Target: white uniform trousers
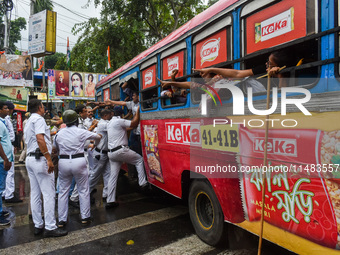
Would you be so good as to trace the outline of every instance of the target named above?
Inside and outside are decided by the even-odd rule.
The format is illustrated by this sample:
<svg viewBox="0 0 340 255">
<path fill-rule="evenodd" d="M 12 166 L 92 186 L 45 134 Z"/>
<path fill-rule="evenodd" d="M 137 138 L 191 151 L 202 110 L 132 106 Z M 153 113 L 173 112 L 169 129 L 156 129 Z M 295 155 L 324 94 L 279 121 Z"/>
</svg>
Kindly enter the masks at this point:
<svg viewBox="0 0 340 255">
<path fill-rule="evenodd" d="M 88 174 L 86 162 L 84 157 L 80 158 L 68 159 L 59 159 L 59 165 L 58 163 L 59 171 L 59 183 L 58 206 L 58 215 L 59 221 L 67 221 L 68 209 L 68 199 L 70 188 L 72 182 L 72 178 L 74 177 L 78 188 L 80 207 L 80 212 L 82 220 L 91 216 L 90 209 L 90 196 L 89 189 Z"/>
<path fill-rule="evenodd" d="M 93 170 L 90 174 L 89 181 L 90 188 L 90 192 L 92 192 L 99 180 L 101 175 L 103 175 L 103 180 L 104 184 L 102 197 L 107 197 L 107 185 L 110 174 L 110 165 L 108 157 L 108 155 L 95 151 L 93 153 L 94 159 L 93 157 L 94 166 Z M 95 157 L 98 157 L 99 155 L 99 160 Z"/>
<path fill-rule="evenodd" d="M 111 172 L 108 184 L 108 192 L 107 203 L 116 202 L 116 189 L 118 177 L 121 165 L 124 162 L 135 165 L 138 175 L 138 182 L 140 186 L 141 186 L 147 183 L 145 174 L 144 169 L 143 161 L 143 157 L 138 154 L 127 147 L 125 147 L 113 152 L 109 152 L 108 154 L 110 162 L 110 168 Z"/>
<path fill-rule="evenodd" d="M 89 155 L 89 150 L 85 151 L 84 150 L 84 155 L 86 162 L 88 176 L 90 173 L 90 163 L 91 159 L 89 159 L 93 156 L 91 152 Z M 76 184 L 71 195 L 70 200 L 76 202 L 80 201 L 79 200 L 79 197 L 77 185 Z M 92 165 L 93 163 L 93 158 L 92 160 Z M 91 155 L 91 157 L 88 156 Z"/>
<path fill-rule="evenodd" d="M 41 193 L 43 197 L 44 216 L 45 222 L 45 230 L 52 230 L 57 228 L 56 224 L 55 215 L 55 180 L 54 173 L 49 174 L 48 171 L 47 161 L 45 157 L 41 156 L 38 161 L 34 156 L 26 156 L 26 167 L 28 172 L 30 183 L 30 190 L 31 208 L 33 221 L 36 228 L 42 228 L 44 224 L 42 217 L 42 206 Z"/>
<path fill-rule="evenodd" d="M 6 188 L 4 192 L 3 193 L 3 197 L 6 199 L 10 199 L 14 197 L 15 185 L 14 175 L 15 171 L 14 163 L 13 161 L 10 169 L 7 173 L 6 182 Z M 14 148 L 12 145 L 12 150 L 14 156 Z"/>
</svg>

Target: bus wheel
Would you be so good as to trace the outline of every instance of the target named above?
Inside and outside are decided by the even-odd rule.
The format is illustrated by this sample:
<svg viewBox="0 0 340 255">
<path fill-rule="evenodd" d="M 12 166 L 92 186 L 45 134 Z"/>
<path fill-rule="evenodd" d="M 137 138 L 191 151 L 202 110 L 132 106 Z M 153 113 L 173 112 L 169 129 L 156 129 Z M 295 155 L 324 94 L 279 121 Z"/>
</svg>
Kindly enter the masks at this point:
<svg viewBox="0 0 340 255">
<path fill-rule="evenodd" d="M 210 245 L 215 246 L 227 243 L 227 236 L 226 225 L 224 222 L 224 218 L 223 213 L 218 200 L 211 186 L 207 182 L 203 181 L 194 181 L 190 187 L 189 196 L 189 210 L 191 221 L 193 225 L 197 235 L 205 242 Z"/>
</svg>

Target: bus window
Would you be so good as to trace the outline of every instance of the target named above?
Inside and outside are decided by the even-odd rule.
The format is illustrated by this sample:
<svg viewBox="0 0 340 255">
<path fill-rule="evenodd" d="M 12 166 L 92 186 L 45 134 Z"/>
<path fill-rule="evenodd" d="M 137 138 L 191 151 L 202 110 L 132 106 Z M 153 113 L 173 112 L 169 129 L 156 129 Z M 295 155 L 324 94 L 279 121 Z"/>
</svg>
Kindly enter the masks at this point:
<svg viewBox="0 0 340 255">
<path fill-rule="evenodd" d="M 101 92 L 97 92 L 96 97 L 96 101 L 100 102 L 104 101 L 102 99 L 102 92 L 100 91 Z"/>
<path fill-rule="evenodd" d="M 120 101 L 120 96 L 119 83 L 114 83 L 116 84 L 111 85 L 111 100 L 118 101 Z"/>
<path fill-rule="evenodd" d="M 182 77 L 186 74 L 185 59 L 186 52 L 185 50 L 186 46 L 186 42 L 182 42 L 165 51 L 161 55 L 161 67 L 162 71 L 161 74 L 162 80 L 175 80 L 180 82 L 187 80 Z M 183 89 L 179 89 L 175 87 L 167 88 L 161 91 L 161 105 L 165 108 L 184 105 L 187 100 L 187 90 Z"/>
<path fill-rule="evenodd" d="M 121 87 L 124 94 L 124 100 L 126 101 L 130 101 L 132 100 L 132 96 L 133 92 L 138 91 L 139 91 L 138 86 L 138 79 L 130 78 L 130 79 L 120 84 L 120 88 Z"/>
<path fill-rule="evenodd" d="M 304 42 L 293 44 L 289 46 L 282 49 L 273 50 L 273 52 L 277 52 L 279 56 L 282 56 L 281 62 L 282 62 L 281 66 L 286 66 L 286 71 L 284 68 L 281 72 L 283 75 L 284 79 L 283 83 L 276 79 L 272 79 L 272 87 L 278 87 L 283 84 L 283 86 L 311 86 L 315 84 L 318 79 L 320 75 L 320 69 L 318 66 L 312 67 L 303 67 L 303 65 L 310 63 L 315 62 L 319 60 L 319 44 L 317 39 L 312 39 Z M 244 69 L 250 69 L 263 64 L 264 73 L 257 76 L 261 76 L 265 74 L 265 66 L 268 60 L 270 53 L 266 53 L 264 54 L 257 54 L 254 57 L 248 58 L 244 61 Z M 256 79 L 256 81 L 261 82 L 266 88 L 267 78 L 260 79 Z M 299 69 L 295 67 L 300 66 Z"/>
<path fill-rule="evenodd" d="M 155 109 L 157 108 L 158 96 L 158 90 L 156 78 L 156 73 L 157 67 L 156 69 L 156 64 L 154 64 L 142 70 L 141 75 L 142 73 L 142 81 L 141 100 L 141 104 L 142 110 L 148 110 Z"/>
</svg>

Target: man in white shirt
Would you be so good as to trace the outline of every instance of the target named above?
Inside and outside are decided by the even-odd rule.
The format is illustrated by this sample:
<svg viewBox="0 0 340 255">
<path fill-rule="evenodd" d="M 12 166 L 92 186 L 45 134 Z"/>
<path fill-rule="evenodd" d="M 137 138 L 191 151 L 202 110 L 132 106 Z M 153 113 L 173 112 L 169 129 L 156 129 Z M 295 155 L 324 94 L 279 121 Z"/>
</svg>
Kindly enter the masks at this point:
<svg viewBox="0 0 340 255">
<path fill-rule="evenodd" d="M 127 128 L 136 128 L 139 123 L 139 107 L 138 107 L 135 115 L 131 121 L 129 120 L 121 119 L 120 117 L 123 111 L 120 107 L 116 106 L 114 109 L 114 116 L 110 121 L 107 127 L 108 137 L 108 155 L 110 162 L 110 168 L 111 172 L 108 184 L 108 195 L 107 200 L 106 209 L 110 209 L 119 205 L 116 201 L 116 189 L 118 177 L 121 165 L 124 162 L 135 165 L 138 173 L 138 181 L 139 185 L 143 188 L 148 185 L 145 174 L 144 170 L 143 157 L 137 153 L 129 149 L 128 145 Z"/>
<path fill-rule="evenodd" d="M 2 194 L 5 189 L 7 172 L 11 167 L 11 166 L 13 159 L 13 155 L 12 146 L 8 130 L 6 126 L 4 118 L 8 113 L 9 112 L 8 107 L 4 102 L 0 101 L 0 157 L 0 195 L 3 195 Z M 5 218 L 9 215 L 9 211 L 4 211 L 2 207 L 2 200 L 0 200 L 0 226 L 2 226 L 10 224 L 10 221 Z"/>
<path fill-rule="evenodd" d="M 7 173 L 6 182 L 6 188 L 3 194 L 2 195 L 5 200 L 6 203 L 18 203 L 23 201 L 14 195 L 15 188 L 15 184 L 14 175 L 15 174 L 14 167 L 14 160 L 13 160 L 11 168 Z M 13 125 L 11 120 L 11 116 L 13 113 L 14 108 L 15 108 L 13 103 L 9 101 L 5 103 L 7 104 L 9 110 L 9 114 L 5 117 L 6 126 L 9 132 L 10 137 L 12 144 L 12 148 L 13 156 L 15 151 L 13 144 L 15 141 L 15 134 Z"/>
<path fill-rule="evenodd" d="M 33 99 L 28 102 L 28 109 L 32 114 L 27 123 L 24 130 L 25 142 L 27 145 L 26 167 L 28 172 L 30 182 L 31 196 L 31 204 L 32 216 L 35 227 L 34 234 L 37 235 L 42 234 L 44 225 L 45 225 L 44 237 L 58 237 L 67 235 L 68 231 L 57 228 L 55 216 L 55 178 L 53 173 L 54 167 L 51 157 L 52 146 L 50 134 L 50 130 L 43 117 L 45 112 L 44 107 L 41 100 Z M 43 197 L 44 221 L 41 214 L 42 212 L 42 207 L 41 194 Z"/>
<path fill-rule="evenodd" d="M 107 187 L 108 181 L 110 174 L 110 166 L 108 156 L 108 143 L 107 126 L 112 117 L 111 111 L 107 109 L 103 109 L 100 114 L 101 114 L 101 120 L 98 122 L 96 132 L 102 135 L 102 138 L 100 142 L 94 150 L 94 167 L 93 172 L 90 173 L 89 182 L 91 195 L 95 190 L 95 186 L 98 182 L 101 175 L 103 175 L 104 185 L 102 197 L 106 199 L 107 197 Z M 94 197 L 90 199 L 94 202 Z"/>
<path fill-rule="evenodd" d="M 59 220 L 58 227 L 63 227 L 66 225 L 68 212 L 68 196 L 70 188 L 72 182 L 72 178 L 75 178 L 79 195 L 81 219 L 82 224 L 86 224 L 91 222 L 90 203 L 90 194 L 89 189 L 88 174 L 85 157 L 84 156 L 84 145 L 87 140 L 92 139 L 101 140 L 101 135 L 77 127 L 78 121 L 78 116 L 76 112 L 72 110 L 66 110 L 63 115 L 63 120 L 67 127 L 59 131 L 55 138 L 54 146 L 59 152 L 59 184 L 58 207 L 58 214 Z"/>
</svg>

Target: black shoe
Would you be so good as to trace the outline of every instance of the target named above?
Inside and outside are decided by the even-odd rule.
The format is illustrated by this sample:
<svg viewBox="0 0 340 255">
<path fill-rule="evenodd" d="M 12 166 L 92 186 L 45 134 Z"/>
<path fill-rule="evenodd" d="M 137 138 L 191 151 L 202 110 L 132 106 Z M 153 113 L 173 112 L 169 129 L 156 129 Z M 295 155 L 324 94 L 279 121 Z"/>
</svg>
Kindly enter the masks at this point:
<svg viewBox="0 0 340 255">
<path fill-rule="evenodd" d="M 15 196 L 14 196 L 10 199 L 5 199 L 5 202 L 8 203 L 19 203 L 24 201 L 20 199 Z"/>
<path fill-rule="evenodd" d="M 11 224 L 10 223 L 10 221 L 5 218 L 6 217 L 0 216 L 0 226 L 3 226 Z"/>
<path fill-rule="evenodd" d="M 44 235 L 44 237 L 59 237 L 64 236 L 68 234 L 68 231 L 64 229 L 58 228 L 57 228 L 53 230 L 45 230 Z"/>
<path fill-rule="evenodd" d="M 114 208 L 119 206 L 119 203 L 117 202 L 109 202 L 111 203 L 107 203 L 105 206 L 106 209 L 109 209 Z"/>
<path fill-rule="evenodd" d="M 0 216 L 5 217 L 9 216 L 9 212 L 7 211 L 2 211 L 0 214 Z"/>
<path fill-rule="evenodd" d="M 43 233 L 44 228 L 36 228 L 35 226 L 34 231 L 34 235 L 39 235 Z"/>
<path fill-rule="evenodd" d="M 66 226 L 66 222 L 64 221 L 59 221 L 57 225 L 59 229 L 60 228 L 64 228 Z"/>
<path fill-rule="evenodd" d="M 70 200 L 69 201 L 69 205 L 70 205 L 76 208 L 80 208 L 79 201 L 78 202 Z"/>
<path fill-rule="evenodd" d="M 92 222 L 93 220 L 93 218 L 92 217 L 88 217 L 88 218 L 83 219 L 82 218 L 81 223 L 85 225 L 86 224 L 88 224 Z"/>
</svg>

